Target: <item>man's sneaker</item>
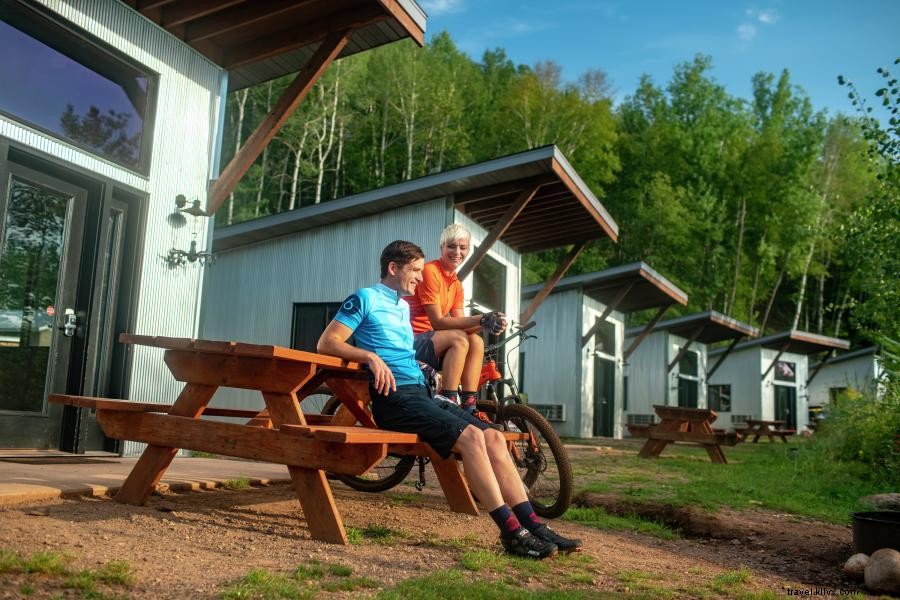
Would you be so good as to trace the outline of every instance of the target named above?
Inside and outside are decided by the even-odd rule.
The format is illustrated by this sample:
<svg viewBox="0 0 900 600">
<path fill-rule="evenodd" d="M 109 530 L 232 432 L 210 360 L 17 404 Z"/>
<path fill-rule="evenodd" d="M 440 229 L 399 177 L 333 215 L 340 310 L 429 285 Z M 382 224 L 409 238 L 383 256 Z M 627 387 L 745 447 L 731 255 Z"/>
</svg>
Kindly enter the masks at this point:
<svg viewBox="0 0 900 600">
<path fill-rule="evenodd" d="M 544 523 L 542 523 L 530 529 L 530 531 L 533 536 L 543 541 L 557 546 L 560 552 L 568 553 L 580 549 L 583 544 L 581 539 L 572 539 L 561 536 Z"/>
<path fill-rule="evenodd" d="M 516 556 L 537 559 L 542 559 L 554 556 L 557 552 L 558 548 L 554 543 L 544 541 L 531 534 L 526 528 L 520 528 L 516 532 L 509 534 L 501 534 L 501 542 L 506 552 Z"/>
</svg>

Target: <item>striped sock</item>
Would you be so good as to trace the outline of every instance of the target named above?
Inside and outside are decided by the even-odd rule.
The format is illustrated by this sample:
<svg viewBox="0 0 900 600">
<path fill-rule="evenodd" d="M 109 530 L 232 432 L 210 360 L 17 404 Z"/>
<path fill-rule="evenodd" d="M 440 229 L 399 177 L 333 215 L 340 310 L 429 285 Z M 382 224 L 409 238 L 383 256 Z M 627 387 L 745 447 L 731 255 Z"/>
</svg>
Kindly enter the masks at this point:
<svg viewBox="0 0 900 600">
<path fill-rule="evenodd" d="M 521 526 L 515 515 L 512 512 L 509 507 L 504 504 L 489 513 L 492 518 L 502 533 L 507 534 L 512 534 L 519 530 Z"/>
<path fill-rule="evenodd" d="M 541 520 L 537 516 L 534 511 L 534 509 L 530 502 L 526 500 L 526 501 L 514 506 L 512 510 L 519 521 L 526 529 L 531 529 L 541 524 Z"/>
</svg>

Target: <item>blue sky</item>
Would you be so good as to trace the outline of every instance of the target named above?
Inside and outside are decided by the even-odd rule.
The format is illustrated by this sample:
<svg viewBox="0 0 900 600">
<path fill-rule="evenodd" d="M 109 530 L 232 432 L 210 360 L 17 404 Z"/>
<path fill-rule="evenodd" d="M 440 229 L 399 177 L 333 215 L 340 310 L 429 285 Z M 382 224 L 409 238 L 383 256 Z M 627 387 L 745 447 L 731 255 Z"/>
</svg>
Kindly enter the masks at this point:
<svg viewBox="0 0 900 600">
<path fill-rule="evenodd" d="M 566 80 L 574 81 L 586 69 L 600 68 L 608 74 L 618 100 L 634 91 L 641 74 L 648 73 L 659 86 L 670 81 L 674 65 L 692 59 L 699 52 L 713 57 L 713 76 L 737 97 L 750 98 L 752 74 L 762 71 L 778 74 L 787 67 L 793 83 L 804 88 L 816 109 L 827 109 L 830 114 L 852 112 L 846 89 L 836 85 L 838 73 L 854 81 L 867 97 L 872 97 L 882 80 L 875 72 L 879 66 L 889 66 L 900 53 L 900 0 L 773 0 L 761 3 L 732 0 L 639 0 L 617 1 L 595 0 L 418 0 L 428 15 L 428 35 L 447 30 L 462 50 L 478 61 L 485 49 L 502 47 L 517 65 L 550 59 L 562 65 Z M 894 75 L 900 75 L 900 66 L 895 66 Z"/>
</svg>

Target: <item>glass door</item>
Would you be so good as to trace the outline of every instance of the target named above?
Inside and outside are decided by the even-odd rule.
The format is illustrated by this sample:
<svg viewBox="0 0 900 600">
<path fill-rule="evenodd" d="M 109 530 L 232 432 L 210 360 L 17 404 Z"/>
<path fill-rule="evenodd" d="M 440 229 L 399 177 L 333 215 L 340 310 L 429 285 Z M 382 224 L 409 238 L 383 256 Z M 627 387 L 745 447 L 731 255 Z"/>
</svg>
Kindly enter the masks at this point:
<svg viewBox="0 0 900 600">
<path fill-rule="evenodd" d="M 615 362 L 595 355 L 594 364 L 594 412 L 593 435 L 598 436 L 612 437 L 614 432 L 615 396 Z"/>
<path fill-rule="evenodd" d="M 76 299 L 87 199 L 87 190 L 29 169 L 10 163 L 0 190 L 0 448 L 59 448 L 63 406 L 47 404 L 47 394 L 53 392 L 66 393 L 70 357 L 79 322 L 85 316 L 77 311 Z"/>
<path fill-rule="evenodd" d="M 797 423 L 796 402 L 796 388 L 791 386 L 779 385 L 774 385 L 774 397 L 775 419 L 784 421 L 784 427 L 788 429 L 796 429 Z"/>
</svg>

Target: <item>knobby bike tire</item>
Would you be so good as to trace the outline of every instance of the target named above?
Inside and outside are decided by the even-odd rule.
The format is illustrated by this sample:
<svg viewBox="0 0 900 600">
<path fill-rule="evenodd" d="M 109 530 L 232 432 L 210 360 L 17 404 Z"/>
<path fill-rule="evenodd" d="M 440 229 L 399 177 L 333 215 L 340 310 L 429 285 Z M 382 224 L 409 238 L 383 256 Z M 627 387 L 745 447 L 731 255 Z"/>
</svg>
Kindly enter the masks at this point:
<svg viewBox="0 0 900 600">
<path fill-rule="evenodd" d="M 412 456 L 392 454 L 389 453 L 385 459 L 365 475 L 352 475 L 329 473 L 329 477 L 333 477 L 358 491 L 373 493 L 387 491 L 402 482 L 408 475 L 414 466 L 416 457 Z M 321 414 L 334 414 L 341 402 L 333 396 L 325 403 Z"/>
<path fill-rule="evenodd" d="M 493 402 L 479 402 L 479 409 L 485 412 L 506 431 L 519 431 L 531 433 L 531 439 L 515 442 L 515 450 L 512 454 L 513 461 L 527 490 L 528 496 L 537 514 L 545 518 L 555 518 L 561 516 L 570 506 L 573 494 L 573 479 L 570 461 L 558 434 L 540 413 L 528 406 L 517 403 L 510 397 L 503 407 L 503 414 L 500 420 L 496 418 L 497 404 Z M 532 442 L 538 447 L 535 451 Z"/>
</svg>

